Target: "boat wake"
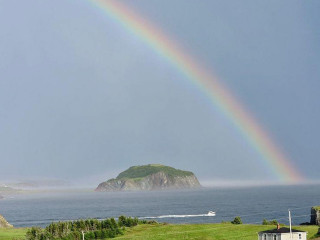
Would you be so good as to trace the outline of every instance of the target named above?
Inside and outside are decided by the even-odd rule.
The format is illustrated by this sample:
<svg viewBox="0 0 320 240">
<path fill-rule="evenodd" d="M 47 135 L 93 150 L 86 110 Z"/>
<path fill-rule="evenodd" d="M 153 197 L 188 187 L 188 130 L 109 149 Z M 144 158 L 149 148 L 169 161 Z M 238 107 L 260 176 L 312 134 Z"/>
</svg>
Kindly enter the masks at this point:
<svg viewBox="0 0 320 240">
<path fill-rule="evenodd" d="M 150 217 L 140 217 L 140 219 L 153 219 L 170 218 L 184 218 L 201 217 L 211 217 L 216 216 L 216 213 L 211 211 L 210 210 L 207 214 L 203 214 L 187 215 L 165 215 Z"/>
</svg>

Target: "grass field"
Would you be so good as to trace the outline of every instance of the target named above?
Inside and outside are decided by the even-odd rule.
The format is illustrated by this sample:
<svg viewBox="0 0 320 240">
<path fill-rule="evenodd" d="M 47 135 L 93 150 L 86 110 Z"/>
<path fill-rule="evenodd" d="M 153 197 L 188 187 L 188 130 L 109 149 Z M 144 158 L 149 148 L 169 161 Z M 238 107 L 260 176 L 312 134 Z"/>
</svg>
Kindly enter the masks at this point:
<svg viewBox="0 0 320 240">
<path fill-rule="evenodd" d="M 5 240 L 20 239 L 24 239 L 27 229 L 25 228 L 0 228 L 0 240 Z"/>
<path fill-rule="evenodd" d="M 250 225 L 242 224 L 244 225 L 221 224 L 183 224 L 179 225 L 140 225 L 133 228 L 127 230 L 125 234 L 114 239 L 132 239 L 155 240 L 164 240 L 168 239 L 177 240 L 186 239 L 209 240 L 257 240 L 257 233 L 261 231 L 275 228 L 275 226 L 255 225 Z M 300 229 L 308 232 L 308 239 L 312 239 L 318 231 L 318 226 L 299 226 L 293 228 Z"/>
<path fill-rule="evenodd" d="M 257 240 L 257 232 L 265 230 L 272 229 L 276 226 L 250 225 L 242 224 L 244 225 L 220 224 L 196 224 L 166 225 L 162 224 L 156 225 L 150 225 L 141 225 L 127 229 L 124 235 L 114 238 L 117 239 L 131 239 L 154 240 L 165 240 L 169 239 L 176 240 L 192 239 L 203 240 Z M 23 228 L 14 228 L 10 229 L 0 229 L 0 240 L 24 239 L 27 229 Z M 303 230 L 308 232 L 308 239 L 313 239 L 318 230 L 318 226 L 299 226 L 293 228 Z"/>
</svg>

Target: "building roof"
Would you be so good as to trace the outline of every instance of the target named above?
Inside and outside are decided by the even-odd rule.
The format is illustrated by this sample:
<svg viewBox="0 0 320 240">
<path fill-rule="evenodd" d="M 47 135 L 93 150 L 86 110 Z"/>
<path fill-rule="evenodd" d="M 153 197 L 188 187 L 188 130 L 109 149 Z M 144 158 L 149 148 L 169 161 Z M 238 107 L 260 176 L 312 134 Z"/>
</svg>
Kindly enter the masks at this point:
<svg viewBox="0 0 320 240">
<path fill-rule="evenodd" d="M 277 229 L 270 230 L 259 232 L 260 233 L 290 233 L 290 229 L 286 227 L 283 227 L 279 229 L 275 228 Z M 298 230 L 292 229 L 292 232 L 306 232 L 304 231 Z"/>
</svg>

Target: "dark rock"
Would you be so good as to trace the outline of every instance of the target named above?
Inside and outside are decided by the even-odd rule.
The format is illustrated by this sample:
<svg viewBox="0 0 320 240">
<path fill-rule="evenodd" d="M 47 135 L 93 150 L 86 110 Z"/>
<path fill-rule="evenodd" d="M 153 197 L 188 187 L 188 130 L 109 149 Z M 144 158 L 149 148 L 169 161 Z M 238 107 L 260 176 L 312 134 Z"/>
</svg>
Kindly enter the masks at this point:
<svg viewBox="0 0 320 240">
<path fill-rule="evenodd" d="M 304 225 L 308 226 L 309 225 L 313 225 L 309 222 L 303 222 L 305 223 L 300 223 L 300 225 Z"/>
<path fill-rule="evenodd" d="M 311 217 L 310 224 L 315 225 L 319 225 L 320 227 L 320 206 L 315 206 L 311 208 Z"/>
</svg>

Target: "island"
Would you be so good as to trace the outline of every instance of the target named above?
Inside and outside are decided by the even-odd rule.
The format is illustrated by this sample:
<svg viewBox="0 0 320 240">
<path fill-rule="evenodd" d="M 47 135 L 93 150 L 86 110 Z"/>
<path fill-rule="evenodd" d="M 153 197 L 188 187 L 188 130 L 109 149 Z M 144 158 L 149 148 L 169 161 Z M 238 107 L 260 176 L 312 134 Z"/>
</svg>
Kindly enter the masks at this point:
<svg viewBox="0 0 320 240">
<path fill-rule="evenodd" d="M 193 173 L 189 171 L 185 171 L 173 168 L 168 166 L 157 164 L 147 164 L 149 165 L 133 166 L 126 170 L 122 172 L 114 179 L 110 179 L 106 181 L 99 184 L 95 191 L 103 192 L 108 191 L 136 191 L 140 190 L 147 191 L 154 190 L 177 189 L 188 189 L 197 188 L 201 187 L 201 186 L 197 178 Z"/>
</svg>

